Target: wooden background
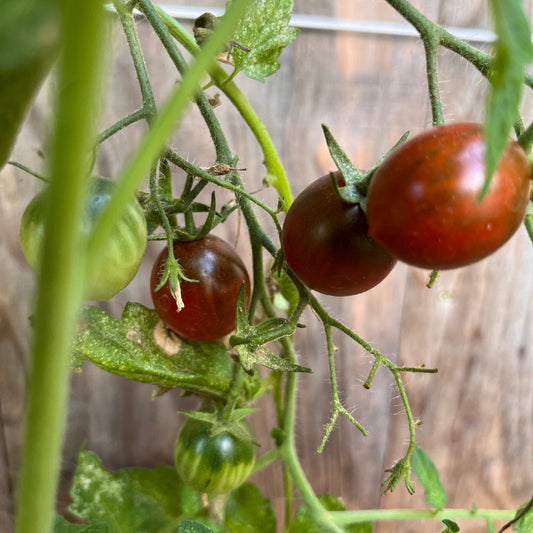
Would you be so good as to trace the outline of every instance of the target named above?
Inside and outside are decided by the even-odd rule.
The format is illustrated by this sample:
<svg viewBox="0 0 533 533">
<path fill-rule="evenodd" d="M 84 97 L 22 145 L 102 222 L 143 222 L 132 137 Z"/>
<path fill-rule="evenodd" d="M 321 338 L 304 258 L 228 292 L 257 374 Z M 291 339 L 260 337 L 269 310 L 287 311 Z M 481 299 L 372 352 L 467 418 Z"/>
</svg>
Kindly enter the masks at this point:
<svg viewBox="0 0 533 533">
<path fill-rule="evenodd" d="M 438 366 L 438 375 L 407 377 L 407 389 L 415 415 L 423 419 L 417 440 L 437 464 L 452 507 L 515 508 L 531 496 L 533 482 L 533 249 L 522 227 L 509 243 L 490 258 L 467 268 L 442 273 L 432 291 L 425 287 L 429 273 L 400 265 L 378 288 L 354 298 L 320 298 L 331 313 L 400 364 Z M 282 56 L 280 73 L 261 84 L 239 75 L 238 83 L 267 125 L 284 163 L 295 193 L 332 168 L 320 126 L 325 122 L 359 168 L 367 168 L 407 130 L 415 134 L 431 124 L 421 43 L 415 38 L 305 30 Z M 380 369 L 370 392 L 362 388 L 373 359 L 345 337 L 336 335 L 338 374 L 343 403 L 370 431 L 366 439 L 345 420 L 340 420 L 321 457 L 315 453 L 331 408 L 324 338 L 317 318 L 310 314 L 305 316 L 308 328 L 297 335 L 297 348 L 304 364 L 314 367 L 314 374 L 301 376 L 299 392 L 297 438 L 302 463 L 317 493 L 340 494 L 350 508 L 425 507 L 420 485 L 412 498 L 401 484 L 393 494 L 382 495 L 380 486 L 386 468 L 403 455 L 407 440 L 406 420 L 394 385 L 386 369 Z M 64 453 L 62 489 L 65 493 L 81 445 L 98 453 L 108 468 L 171 462 L 172 445 L 181 422 L 175 411 L 194 405 L 173 392 L 151 402 L 152 387 L 111 376 L 87 364 L 83 374 L 72 378 L 70 410 Z M 17 237 L 22 210 L 41 184 L 9 165 L 0 172 L 0 280 L 0 531 L 8 533 L 12 530 L 13 497 L 24 407 L 29 327 L 34 279 L 21 252 Z M 482 120 L 486 84 L 472 66 L 444 49 L 439 57 L 444 112 L 448 121 Z M 113 45 L 109 52 L 108 102 L 104 103 L 101 129 L 140 106 L 139 92 L 123 37 L 115 26 Z M 216 111 L 243 166 L 248 190 L 260 190 L 263 169 L 257 144 L 234 109 L 223 99 Z M 295 0 L 295 12 L 362 20 L 403 22 L 383 0 Z M 46 87 L 28 117 L 12 158 L 39 170 L 45 167 L 40 151 L 45 152 L 50 110 Z M 489 28 L 485 1 L 421 0 L 414 3 L 430 18 L 450 26 Z M 206 129 L 192 109 L 172 141 L 178 151 L 201 166 L 212 164 L 213 155 Z M 177 77 L 146 23 L 138 24 L 156 95 L 163 98 Z M 115 176 L 144 130 L 136 125 L 104 143 L 98 169 L 102 175 Z M 128 300 L 150 304 L 147 279 L 152 260 L 161 246 L 153 244 L 133 284 L 104 307 L 117 316 Z M 256 478 L 280 510 L 282 495 L 278 468 L 273 466 Z M 375 532 L 441 532 L 439 523 L 380 523 Z M 266 429 L 275 414 L 267 404 L 251 421 L 265 449 L 272 444 Z M 237 238 L 237 217 L 219 231 L 250 261 L 244 232 Z M 461 530 L 469 533 L 484 531 L 483 521 L 464 521 Z M 531 96 L 526 93 L 523 113 L 531 121 Z M 274 205 L 273 191 L 261 191 L 258 195 Z"/>
</svg>

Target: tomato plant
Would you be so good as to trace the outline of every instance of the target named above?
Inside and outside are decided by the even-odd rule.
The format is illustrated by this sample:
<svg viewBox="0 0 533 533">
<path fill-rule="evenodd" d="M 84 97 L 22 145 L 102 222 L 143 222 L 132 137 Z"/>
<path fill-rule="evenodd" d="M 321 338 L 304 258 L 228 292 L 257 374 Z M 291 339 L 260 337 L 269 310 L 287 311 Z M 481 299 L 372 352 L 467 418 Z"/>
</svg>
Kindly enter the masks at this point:
<svg viewBox="0 0 533 533">
<path fill-rule="evenodd" d="M 146 222 L 143 210 L 136 199 L 132 199 L 114 225 L 104 251 L 99 257 L 93 270 L 87 274 L 85 298 L 89 300 L 108 300 L 129 284 L 135 275 L 143 258 L 147 240 Z M 21 219 L 20 238 L 22 249 L 29 264 L 35 271 L 39 273 L 40 255 L 44 233 L 47 204 L 47 188 L 33 198 L 26 208 Z M 88 236 L 98 217 L 109 201 L 115 185 L 111 180 L 95 176 L 91 181 L 84 217 L 80 222 L 82 235 Z"/>
<path fill-rule="evenodd" d="M 296 276 L 309 287 L 321 293 L 337 296 L 353 295 L 369 290 L 383 280 L 390 272 L 396 263 L 395 259 L 368 235 L 368 227 L 365 214 L 359 204 L 351 204 L 344 201 L 338 196 L 332 182 L 332 176 L 328 174 L 320 178 L 307 187 L 296 199 L 288 211 L 283 227 L 282 246 L 286 261 Z M 339 172 L 335 172 L 335 178 L 340 185 L 342 178 Z"/>
<path fill-rule="evenodd" d="M 256 446 L 252 441 L 252 434 L 247 422 L 241 421 L 238 425 L 238 431 L 248 436 L 248 440 L 229 431 L 224 426 L 219 427 L 208 422 L 189 418 L 183 425 L 175 442 L 174 455 L 175 466 L 181 479 L 195 489 L 201 492 L 214 493 L 226 493 L 240 486 L 249 477 L 255 462 Z"/>
<path fill-rule="evenodd" d="M 42 270 L 37 289 L 27 403 L 26 431 L 17 490 L 17 533 L 45 533 L 87 529 L 140 532 L 267 533 L 370 531 L 382 520 L 442 519 L 449 529 L 459 529 L 452 519 L 483 519 L 492 532 L 498 519 L 526 533 L 533 500 L 518 511 L 480 508 L 468 501 L 466 509 L 446 508 L 448 498 L 435 465 L 418 444 L 421 401 L 413 410 L 406 376 L 437 373 L 424 359 L 443 360 L 464 328 L 457 327 L 459 314 L 441 330 L 439 320 L 418 323 L 434 312 L 424 306 L 439 295 L 431 292 L 422 300 L 403 291 L 427 291 L 410 282 L 375 304 L 359 299 L 366 321 L 352 321 L 398 355 L 382 353 L 307 290 L 342 296 L 360 293 L 378 284 L 397 263 L 396 253 L 377 229 L 381 221 L 392 221 L 393 244 L 417 245 L 429 267 L 447 268 L 497 248 L 519 225 L 530 186 L 527 161 L 516 143 L 510 142 L 483 201 L 476 201 L 486 175 L 499 159 L 512 126 L 525 153 L 533 147 L 533 125 L 520 116 L 520 89 L 533 83 L 525 67 L 533 57 L 531 33 L 519 2 L 490 2 L 497 33 L 492 57 L 424 17 L 408 0 L 385 0 L 421 33 L 433 124 L 444 123 L 437 68 L 440 47 L 447 47 L 489 79 L 485 129 L 473 124 L 442 126 L 398 148 L 406 135 L 366 173 L 360 172 L 323 124 L 328 149 L 339 171 L 319 178 L 292 203 L 291 187 L 276 148 L 260 118 L 237 85 L 243 76 L 262 81 L 280 67 L 279 54 L 296 36 L 291 0 L 230 0 L 223 16 L 202 15 L 190 32 L 152 0 L 114 0 L 104 11 L 99 0 L 78 3 L 48 0 L 59 8 L 57 81 L 45 87 L 53 94 L 54 110 L 29 116 L 52 117 L 49 160 L 53 186 L 31 203 L 22 219 L 21 241 L 29 261 Z M 154 386 L 154 397 L 187 395 L 199 411 L 190 413 L 179 434 L 170 416 L 156 438 L 164 463 L 152 469 L 134 468 L 107 471 L 96 454 L 82 449 L 73 478 L 69 514 L 76 524 L 54 515 L 61 443 L 67 411 L 69 362 L 79 368 L 87 361 L 112 374 Z M 375 509 L 348 510 L 338 497 L 317 495 L 301 439 L 302 417 L 320 403 L 329 407 L 317 452 L 322 452 L 342 418 L 364 435 L 381 428 L 385 439 L 398 434 L 397 423 L 382 425 L 391 397 L 405 416 L 404 453 L 376 484 L 391 492 L 403 482 L 408 493 L 414 493 L 413 472 L 431 509 L 395 509 L 378 499 Z M 19 55 L 14 44 L 27 42 L 27 26 L 12 29 L 11 16 L 0 27 L 0 67 L 8 87 L 7 101 L 0 103 L 0 123 L 7 118 L 0 154 L 1 167 L 48 62 L 4 70 Z M 152 266 L 150 289 L 155 311 L 138 302 L 126 302 L 119 318 L 111 315 L 119 306 L 80 305 L 77 274 L 90 269 L 88 289 L 111 284 L 111 290 L 90 297 L 107 298 L 131 279 L 147 239 L 168 243 Z M 97 134 L 97 103 L 118 101 L 97 91 L 109 86 L 98 78 L 99 50 L 127 50 L 139 84 L 139 98 L 125 99 L 129 111 Z M 525 370 L 527 343 L 489 335 L 469 322 L 475 346 L 457 359 L 481 374 L 494 358 Z M 220 97 L 237 112 L 261 149 L 266 175 L 251 175 L 256 162 L 240 153 L 241 134 L 227 137 L 222 123 L 234 114 L 216 112 Z M 342 385 L 379 388 L 382 373 L 389 373 L 386 395 L 361 425 Z M 248 240 L 253 280 L 233 248 L 212 233 L 235 212 Z M 114 178 L 116 194 L 109 197 L 110 182 L 96 180 L 83 216 L 80 211 L 88 153 L 96 168 L 128 160 Z M 277 504 L 284 515 L 277 521 L 272 503 L 255 484 L 244 482 L 252 471 L 282 487 Z M 155 54 L 167 53 L 164 76 L 155 78 L 141 43 L 159 39 Z M 320 73 L 332 56 L 308 44 L 299 50 L 309 53 L 308 74 Z M 121 462 L 146 439 L 144 423 L 126 432 Z M 360 107 L 335 105 L 355 130 L 368 126 Z M 103 26 L 104 15 L 125 32 L 125 45 L 114 46 Z M 444 367 L 440 382 L 450 390 L 462 370 L 460 364 Z M 188 105 L 199 108 L 192 113 L 194 137 L 177 130 Z M 394 112 L 386 108 L 387 123 L 371 125 L 384 139 L 393 134 Z M 407 354 L 411 342 L 399 342 L 405 323 L 423 348 Z M 117 133 L 112 151 L 136 144 L 131 153 L 106 154 L 100 146 Z M 62 253 L 40 253 L 44 225 L 49 247 L 60 241 Z M 527 330 L 527 320 L 513 307 L 514 333 Z M 26 7 L 11 10 L 38 16 L 37 0 L 20 0 Z M 261 456 L 248 424 L 250 416 L 260 425 Z M 306 375 L 316 370 L 314 383 L 330 382 L 326 400 Z M 367 378 L 352 374 L 339 381 L 346 368 L 361 370 L 369 359 Z M 110 264 L 91 266 L 101 250 L 115 258 Z M 196 150 L 195 139 L 210 136 L 213 150 Z M 312 157 L 299 150 L 296 171 L 307 167 Z M 489 345 L 505 348 L 505 359 L 481 349 Z M 369 136 L 356 152 L 365 156 L 374 149 Z M 357 64 L 354 77 L 342 70 L 344 84 L 362 76 Z M 324 343 L 304 328 L 318 324 Z M 303 131 L 298 120 L 277 131 Z M 301 95 L 298 75 L 290 77 L 295 96 Z M 275 188 L 275 198 L 256 187 L 260 183 Z M 300 410 L 299 393 L 315 402 Z M 460 310 L 475 320 L 491 314 Z M 366 355 L 354 361 L 351 342 Z M 348 475 L 354 483 L 371 478 L 367 475 Z M 371 455 L 381 464 L 383 445 Z M 129 140 L 130 125 L 144 121 Z M 469 393 L 468 404 L 473 405 L 480 389 Z M 89 255 L 75 253 L 87 241 Z M 293 97 L 289 106 L 299 106 L 305 99 Z M 235 195 L 220 208 L 221 196 Z M 445 403 L 453 397 L 432 392 Z M 204 203 L 206 188 L 211 188 L 210 202 Z M 236 68 L 221 68 L 216 58 Z M 167 84 L 154 90 L 158 78 Z M 497 279 L 500 294 L 506 280 Z M 326 485 L 337 482 L 334 471 Z M 108 66 L 127 64 L 113 59 Z M 275 263 L 275 275 L 265 269 Z M 142 16 L 143 36 L 137 33 Z"/>
<path fill-rule="evenodd" d="M 180 289 L 184 306 L 182 310 L 178 310 L 176 300 L 173 295 L 168 280 L 158 291 L 168 257 L 168 246 L 163 249 L 154 263 L 150 280 L 150 287 L 154 306 L 163 320 L 173 331 L 186 338 L 199 341 L 217 340 L 231 332 L 235 326 L 236 306 L 238 294 L 242 284 L 246 285 L 245 293 L 248 302 L 250 294 L 250 280 L 244 263 L 231 246 L 221 239 L 213 235 L 209 235 L 204 238 L 188 242 L 174 242 L 173 252 L 186 278 L 181 280 Z"/>
<path fill-rule="evenodd" d="M 458 123 L 433 128 L 418 135 L 401 146 L 382 163 L 373 177 L 368 192 L 367 211 L 369 234 L 398 259 L 416 266 L 433 269 L 449 269 L 467 265 L 488 256 L 505 243 L 516 231 L 524 218 L 529 200 L 530 178 L 529 162 L 522 148 L 515 141 L 509 141 L 485 197 L 480 200 L 478 196 L 485 180 L 483 127 L 474 123 Z"/>
</svg>

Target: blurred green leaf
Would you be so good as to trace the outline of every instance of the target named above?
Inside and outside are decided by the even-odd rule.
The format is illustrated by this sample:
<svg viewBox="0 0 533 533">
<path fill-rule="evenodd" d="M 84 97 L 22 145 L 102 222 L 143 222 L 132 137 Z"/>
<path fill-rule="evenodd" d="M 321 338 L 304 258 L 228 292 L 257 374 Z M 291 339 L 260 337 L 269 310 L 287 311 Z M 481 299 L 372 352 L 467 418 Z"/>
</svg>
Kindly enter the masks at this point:
<svg viewBox="0 0 533 533">
<path fill-rule="evenodd" d="M 287 533 L 322 533 L 322 528 L 315 524 L 311 513 L 308 507 L 303 503 L 297 511 L 294 520 L 288 528 Z M 329 511 L 343 511 L 346 509 L 344 504 L 340 499 L 335 496 L 329 495 L 321 495 L 319 499 L 324 508 Z M 344 531 L 351 533 L 372 533 L 373 528 L 371 522 L 363 522 L 348 525 L 344 527 Z"/>
<path fill-rule="evenodd" d="M 226 506 L 225 525 L 230 533 L 276 533 L 276 516 L 270 502 L 254 484 L 246 483 L 229 494 Z"/>
<path fill-rule="evenodd" d="M 414 472 L 425 490 L 425 498 L 427 503 L 435 508 L 440 509 L 444 507 L 447 500 L 447 495 L 440 481 L 438 472 L 432 460 L 420 447 L 416 447 L 413 452 L 411 459 L 411 464 Z"/>
<path fill-rule="evenodd" d="M 136 303 L 129 303 L 125 306 L 121 320 L 117 320 L 97 307 L 91 306 L 83 306 L 73 347 L 74 364 L 79 366 L 82 361 L 87 360 L 108 372 L 141 382 L 151 383 L 164 390 L 177 387 L 189 391 L 222 398 L 228 391 L 236 368 L 229 353 L 223 344 L 218 342 L 202 343 L 188 342 L 170 333 L 162 325 L 156 312 Z M 247 377 L 243 391 L 253 394 L 259 385 L 256 378 Z"/>
<path fill-rule="evenodd" d="M 533 201 L 530 200 L 524 223 L 525 223 L 526 228 L 531 241 L 532 241 L 533 244 Z"/>
<path fill-rule="evenodd" d="M 513 525 L 513 530 L 519 533 L 531 533 L 533 530 L 533 499 L 528 502 L 519 508 L 514 519 L 518 519 Z"/>
<path fill-rule="evenodd" d="M 56 2 L 52 0 L 16 0 L 2 3 L 0 21 L 0 130 L 2 134 L 0 138 L 0 170 L 8 159 L 21 125 L 32 102 L 55 57 L 59 41 L 59 15 Z"/>
<path fill-rule="evenodd" d="M 445 519 L 441 521 L 447 526 L 443 532 L 444 533 L 458 533 L 460 530 L 459 526 L 454 521 L 447 519 Z"/>
<path fill-rule="evenodd" d="M 178 528 L 177 533 L 213 533 L 213 530 L 197 521 L 192 521 L 188 520 L 180 523 Z"/>
<path fill-rule="evenodd" d="M 55 520 L 53 526 L 53 533 L 108 533 L 110 528 L 105 524 L 100 524 L 96 523 L 91 525 L 87 525 L 75 524 L 68 522 L 66 519 L 59 515 L 56 515 Z"/>
<path fill-rule="evenodd" d="M 489 5 L 492 13 L 497 39 L 495 46 L 495 59 L 490 77 L 491 85 L 487 106 L 487 112 L 485 122 L 485 140 L 486 144 L 485 161 L 485 181 L 482 194 L 487 192 L 490 181 L 505 147 L 513 124 L 517 117 L 524 80 L 524 72 L 526 65 L 533 59 L 533 48 L 528 20 L 523 10 L 522 0 L 490 0 Z"/>
<path fill-rule="evenodd" d="M 237 70 L 242 71 L 250 78 L 261 81 L 266 77 L 276 72 L 280 66 L 278 59 L 283 49 L 295 39 L 298 34 L 298 29 L 288 26 L 292 15 L 293 7 L 293 0 L 256 0 L 251 2 L 245 16 L 240 20 L 239 24 L 232 37 L 235 42 L 249 49 L 249 53 L 234 47 L 232 55 Z"/>
</svg>

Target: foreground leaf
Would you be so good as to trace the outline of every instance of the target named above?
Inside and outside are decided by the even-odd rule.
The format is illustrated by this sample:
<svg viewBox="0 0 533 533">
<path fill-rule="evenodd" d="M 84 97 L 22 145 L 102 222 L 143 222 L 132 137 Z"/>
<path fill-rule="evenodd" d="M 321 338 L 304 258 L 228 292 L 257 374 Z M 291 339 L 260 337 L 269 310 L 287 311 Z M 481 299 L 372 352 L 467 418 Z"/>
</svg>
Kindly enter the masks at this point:
<svg viewBox="0 0 533 533">
<path fill-rule="evenodd" d="M 280 66 L 278 59 L 284 47 L 294 40 L 298 34 L 298 29 L 289 26 L 290 19 L 293 11 L 293 0 L 257 0 L 252 2 L 245 15 L 241 20 L 233 35 L 234 41 L 250 50 L 249 52 L 237 49 L 233 49 L 233 59 L 236 69 L 243 72 L 251 78 L 261 81 L 266 77 L 276 72 Z"/>
<path fill-rule="evenodd" d="M 487 106 L 487 115 L 485 121 L 485 140 L 487 148 L 485 154 L 485 183 L 483 189 L 483 194 L 487 191 L 493 174 L 505 147 L 513 124 L 517 117 L 523 87 L 525 66 L 533 59 L 533 50 L 529 25 L 522 6 L 522 0 L 490 0 L 489 4 L 492 12 L 497 39 L 495 47 L 496 53 L 490 78 L 491 84 Z"/>
<path fill-rule="evenodd" d="M 191 521 L 187 520 L 180 523 L 178 528 L 177 533 L 213 533 L 213 530 L 206 526 L 200 523 L 195 521 Z"/>
<path fill-rule="evenodd" d="M 215 342 L 207 343 L 189 343 L 168 332 L 159 320 L 156 312 L 136 303 L 128 303 L 125 307 L 121 320 L 117 320 L 95 306 L 85 306 L 82 310 L 73 347 L 74 362 L 79 366 L 83 360 L 87 360 L 108 372 L 141 382 L 151 383 L 163 389 L 178 388 L 211 396 L 224 397 L 229 390 L 236 368 L 229 353 L 223 344 Z M 252 395 L 259 384 L 248 376 L 243 390 Z"/>
<path fill-rule="evenodd" d="M 11 2 L 2 2 L 0 25 L 0 170 L 6 163 L 28 109 L 53 61 L 59 40 L 59 14 L 56 3 L 52 0 L 19 0 Z"/>
<path fill-rule="evenodd" d="M 276 529 L 276 516 L 270 502 L 255 485 L 249 483 L 245 483 L 229 495 L 226 505 L 226 510 L 225 525 L 230 533 L 275 533 Z"/>
<path fill-rule="evenodd" d="M 419 447 L 415 447 L 411 459 L 412 468 L 423 487 L 425 492 L 425 499 L 427 503 L 437 509 L 441 509 L 445 506 L 447 499 L 446 493 L 440 481 L 438 471 L 430 457 Z"/>
</svg>

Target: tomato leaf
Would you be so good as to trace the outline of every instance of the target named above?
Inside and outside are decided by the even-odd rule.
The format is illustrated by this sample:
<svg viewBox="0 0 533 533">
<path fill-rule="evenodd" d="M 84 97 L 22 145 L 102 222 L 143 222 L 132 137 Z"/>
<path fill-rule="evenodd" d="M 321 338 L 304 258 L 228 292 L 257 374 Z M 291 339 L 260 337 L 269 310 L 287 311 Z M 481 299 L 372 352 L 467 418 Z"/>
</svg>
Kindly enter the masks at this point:
<svg viewBox="0 0 533 533">
<path fill-rule="evenodd" d="M 109 472 L 104 469 L 100 460 L 93 452 L 82 451 L 79 455 L 77 468 L 73 480 L 71 491 L 72 503 L 68 509 L 72 514 L 88 523 L 105 523 L 110 525 L 109 531 L 133 531 L 158 532 L 176 521 L 184 512 L 182 501 L 191 499 L 184 494 L 193 492 L 181 482 L 174 468 L 161 465 L 152 470 L 132 469 Z M 202 509 L 201 495 L 197 494 L 194 507 L 188 502 L 189 509 L 198 512 Z M 120 528 L 115 527 L 119 524 Z"/>
<path fill-rule="evenodd" d="M 270 501 L 256 486 L 250 483 L 246 483 L 230 493 L 226 503 L 224 524 L 230 533 L 241 533 L 245 531 L 248 533 L 275 533 L 276 529 L 276 517 Z"/>
<path fill-rule="evenodd" d="M 460 530 L 459 526 L 454 521 L 447 519 L 445 519 L 441 521 L 447 526 L 443 532 L 444 533 L 458 533 Z"/>
<path fill-rule="evenodd" d="M 249 7 L 232 36 L 233 41 L 250 50 L 248 52 L 237 48 L 232 49 L 233 59 L 236 69 L 245 73 L 248 77 L 260 81 L 276 72 L 280 66 L 278 59 L 283 49 L 295 39 L 298 34 L 299 30 L 289 25 L 293 9 L 293 0 L 256 0 L 251 2 Z"/>
<path fill-rule="evenodd" d="M 74 524 L 67 521 L 66 519 L 59 515 L 56 515 L 53 526 L 53 533 L 109 533 L 108 525 L 100 523 L 95 523 L 90 525 Z"/>
<path fill-rule="evenodd" d="M 237 306 L 235 334 L 230 337 L 230 344 L 238 352 L 241 365 L 249 374 L 256 364 L 278 371 L 287 372 L 312 372 L 311 369 L 295 364 L 278 356 L 266 348 L 264 344 L 292 334 L 295 328 L 294 324 L 286 319 L 275 317 L 265 320 L 257 324 L 251 325 L 248 319 L 245 300 L 244 285 L 240 289 Z"/>
<path fill-rule="evenodd" d="M 303 503 L 298 509 L 293 522 L 288 528 L 287 533 L 320 533 L 324 530 L 320 526 L 316 524 L 308 507 Z M 344 511 L 346 508 L 343 502 L 337 497 L 329 495 L 321 495 L 319 499 L 324 508 L 329 511 Z M 372 533 L 372 524 L 369 522 L 362 522 L 348 525 L 344 527 L 344 531 L 351 533 Z"/>
<path fill-rule="evenodd" d="M 489 4 L 492 12 L 497 39 L 495 46 L 495 57 L 490 77 L 491 85 L 488 98 L 485 125 L 485 140 L 486 144 L 485 161 L 485 182 L 481 192 L 481 198 L 487 192 L 493 175 L 506 145 L 513 124 L 517 117 L 523 87 L 525 66 L 533 59 L 533 49 L 528 21 L 524 13 L 521 0 L 507 0 L 503 3 L 499 0 L 490 0 Z"/>
<path fill-rule="evenodd" d="M 54 59 L 59 39 L 59 15 L 56 3 L 52 0 L 19 0 L 15 2 L 6 2 L 2 4 L 0 23 L 0 129 L 2 133 L 0 139 L 0 170 L 6 163 L 28 109 Z"/>
<path fill-rule="evenodd" d="M 411 459 L 412 468 L 423 487 L 425 491 L 425 498 L 427 503 L 437 509 L 441 509 L 445 506 L 447 499 L 446 493 L 440 481 L 438 472 L 432 460 L 420 447 L 416 447 L 413 452 Z"/>
<path fill-rule="evenodd" d="M 213 530 L 199 522 L 187 520 L 180 523 L 178 528 L 177 533 L 213 533 Z"/>
<path fill-rule="evenodd" d="M 121 320 L 116 320 L 102 310 L 93 306 L 85 306 L 82 310 L 73 347 L 74 364 L 79 366 L 83 360 L 87 360 L 106 371 L 134 380 L 155 385 L 164 389 L 177 388 L 217 397 L 224 397 L 229 390 L 234 374 L 235 366 L 227 349 L 220 343 L 189 343 L 172 334 L 162 325 L 156 312 L 136 303 L 129 303 L 125 306 Z M 252 394 L 259 384 L 250 382 L 243 388 Z M 246 376 L 246 382 L 254 379 Z"/>
<path fill-rule="evenodd" d="M 532 499 L 518 509 L 515 518 L 516 522 L 513 523 L 513 530 L 519 533 L 530 533 L 533 529 L 533 499 Z"/>
</svg>

